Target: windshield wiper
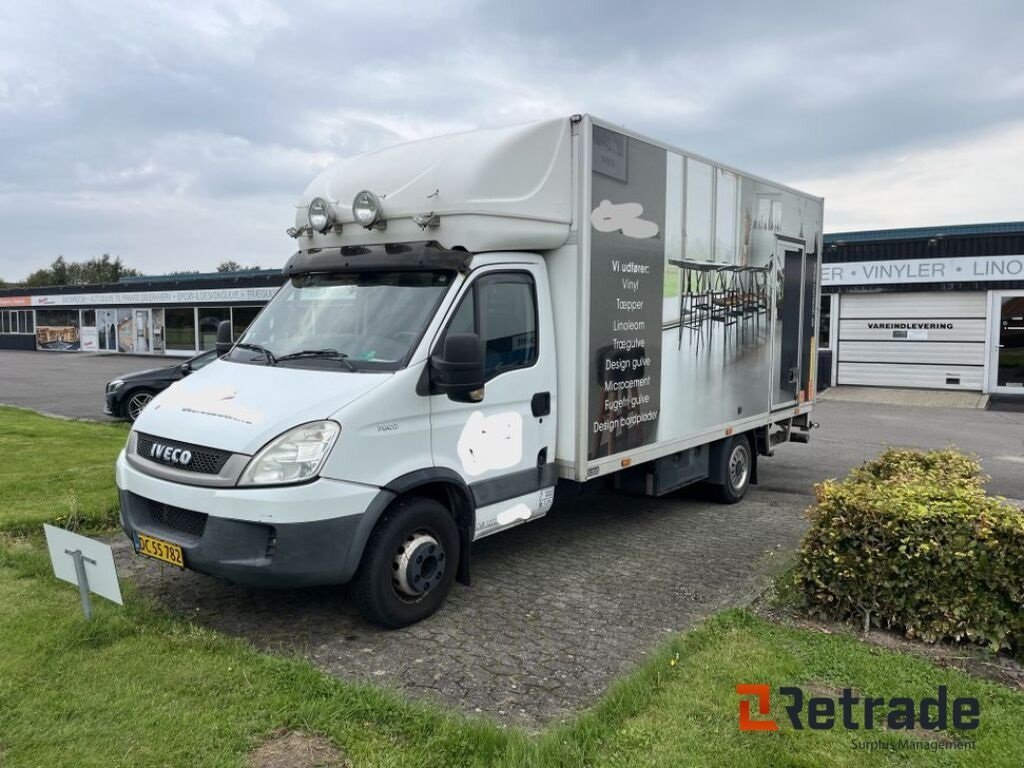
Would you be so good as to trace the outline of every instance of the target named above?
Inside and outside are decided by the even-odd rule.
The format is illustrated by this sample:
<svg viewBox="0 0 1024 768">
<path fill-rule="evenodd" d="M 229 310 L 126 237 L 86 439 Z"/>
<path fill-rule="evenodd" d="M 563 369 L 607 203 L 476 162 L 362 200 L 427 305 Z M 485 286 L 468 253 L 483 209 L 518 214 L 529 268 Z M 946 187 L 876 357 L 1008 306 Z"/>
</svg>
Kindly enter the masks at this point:
<svg viewBox="0 0 1024 768">
<path fill-rule="evenodd" d="M 351 372 L 358 372 L 357 368 L 348 358 L 347 354 L 332 348 L 325 348 L 323 349 L 316 349 L 304 350 L 293 353 L 287 354 L 276 359 L 278 363 L 291 359 L 310 358 L 318 357 L 341 361 Z"/>
<path fill-rule="evenodd" d="M 270 350 L 258 344 L 246 342 L 239 342 L 234 345 L 238 348 L 251 350 L 263 354 L 269 366 L 270 365 L 277 365 L 278 360 Z"/>
</svg>

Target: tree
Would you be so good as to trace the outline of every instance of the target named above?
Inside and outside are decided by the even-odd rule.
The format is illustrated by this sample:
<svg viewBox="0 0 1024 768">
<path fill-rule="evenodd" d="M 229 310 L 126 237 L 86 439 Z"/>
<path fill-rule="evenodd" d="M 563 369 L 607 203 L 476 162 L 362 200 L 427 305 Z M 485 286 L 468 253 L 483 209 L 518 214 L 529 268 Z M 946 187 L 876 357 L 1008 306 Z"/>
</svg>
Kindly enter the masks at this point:
<svg viewBox="0 0 1024 768">
<path fill-rule="evenodd" d="M 224 273 L 226 272 L 249 271 L 253 271 L 262 269 L 259 265 L 256 265 L 245 267 L 233 260 L 227 260 L 222 262 L 217 266 L 216 271 Z"/>
<path fill-rule="evenodd" d="M 113 258 L 106 252 L 100 257 L 81 262 L 69 262 L 61 255 L 47 268 L 37 270 L 30 274 L 24 283 L 29 286 L 46 286 L 73 285 L 117 282 L 121 277 L 141 275 L 138 270 L 125 266 L 120 257 Z"/>
</svg>

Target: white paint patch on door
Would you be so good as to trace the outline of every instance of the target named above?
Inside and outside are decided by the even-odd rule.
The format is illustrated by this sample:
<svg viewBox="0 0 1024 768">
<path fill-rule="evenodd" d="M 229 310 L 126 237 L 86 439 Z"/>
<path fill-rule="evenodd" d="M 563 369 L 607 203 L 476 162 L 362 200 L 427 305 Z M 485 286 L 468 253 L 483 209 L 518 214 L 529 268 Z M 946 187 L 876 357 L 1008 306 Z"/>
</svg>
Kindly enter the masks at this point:
<svg viewBox="0 0 1024 768">
<path fill-rule="evenodd" d="M 552 486 L 501 502 L 479 508 L 476 513 L 475 540 L 524 523 L 544 517 L 551 506 L 555 488 Z"/>
<path fill-rule="evenodd" d="M 630 203 L 614 204 L 608 200 L 604 200 L 592 211 L 591 222 L 595 230 L 606 233 L 621 231 L 623 235 L 633 238 L 644 239 L 654 237 L 659 233 L 659 226 L 654 222 L 642 219 L 643 207 L 640 203 Z"/>
<path fill-rule="evenodd" d="M 524 521 L 529 520 L 533 513 L 531 509 L 524 503 L 519 503 L 497 513 L 496 520 L 499 526 L 507 526 L 519 521 Z"/>
<path fill-rule="evenodd" d="M 469 417 L 460 435 L 457 445 L 457 452 L 462 464 L 463 471 L 472 478 L 490 471 L 515 467 L 522 461 L 523 449 L 523 424 L 521 414 L 515 411 L 503 412 L 485 417 L 482 411 L 474 411 Z"/>
</svg>

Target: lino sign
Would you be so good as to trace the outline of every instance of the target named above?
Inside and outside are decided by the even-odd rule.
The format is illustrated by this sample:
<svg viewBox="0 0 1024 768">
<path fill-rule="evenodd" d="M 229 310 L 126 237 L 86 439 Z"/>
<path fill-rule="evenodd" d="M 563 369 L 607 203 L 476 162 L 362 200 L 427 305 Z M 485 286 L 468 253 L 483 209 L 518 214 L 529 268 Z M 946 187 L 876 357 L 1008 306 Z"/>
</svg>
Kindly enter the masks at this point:
<svg viewBox="0 0 1024 768">
<path fill-rule="evenodd" d="M 828 286 L 932 283 L 941 282 L 1011 281 L 1024 279 L 1024 255 L 1001 256 L 865 261 L 822 265 L 822 286 Z"/>
</svg>

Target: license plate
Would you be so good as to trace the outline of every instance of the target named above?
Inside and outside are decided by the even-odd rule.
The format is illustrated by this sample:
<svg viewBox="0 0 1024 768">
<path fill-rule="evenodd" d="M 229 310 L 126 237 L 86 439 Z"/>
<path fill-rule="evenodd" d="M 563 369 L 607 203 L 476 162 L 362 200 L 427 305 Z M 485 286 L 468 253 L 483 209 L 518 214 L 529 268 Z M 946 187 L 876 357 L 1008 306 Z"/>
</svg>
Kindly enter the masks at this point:
<svg viewBox="0 0 1024 768">
<path fill-rule="evenodd" d="M 147 535 L 137 534 L 138 541 L 136 551 L 140 554 L 154 559 L 159 560 L 183 569 L 184 567 L 183 552 L 180 546 Z"/>
</svg>

